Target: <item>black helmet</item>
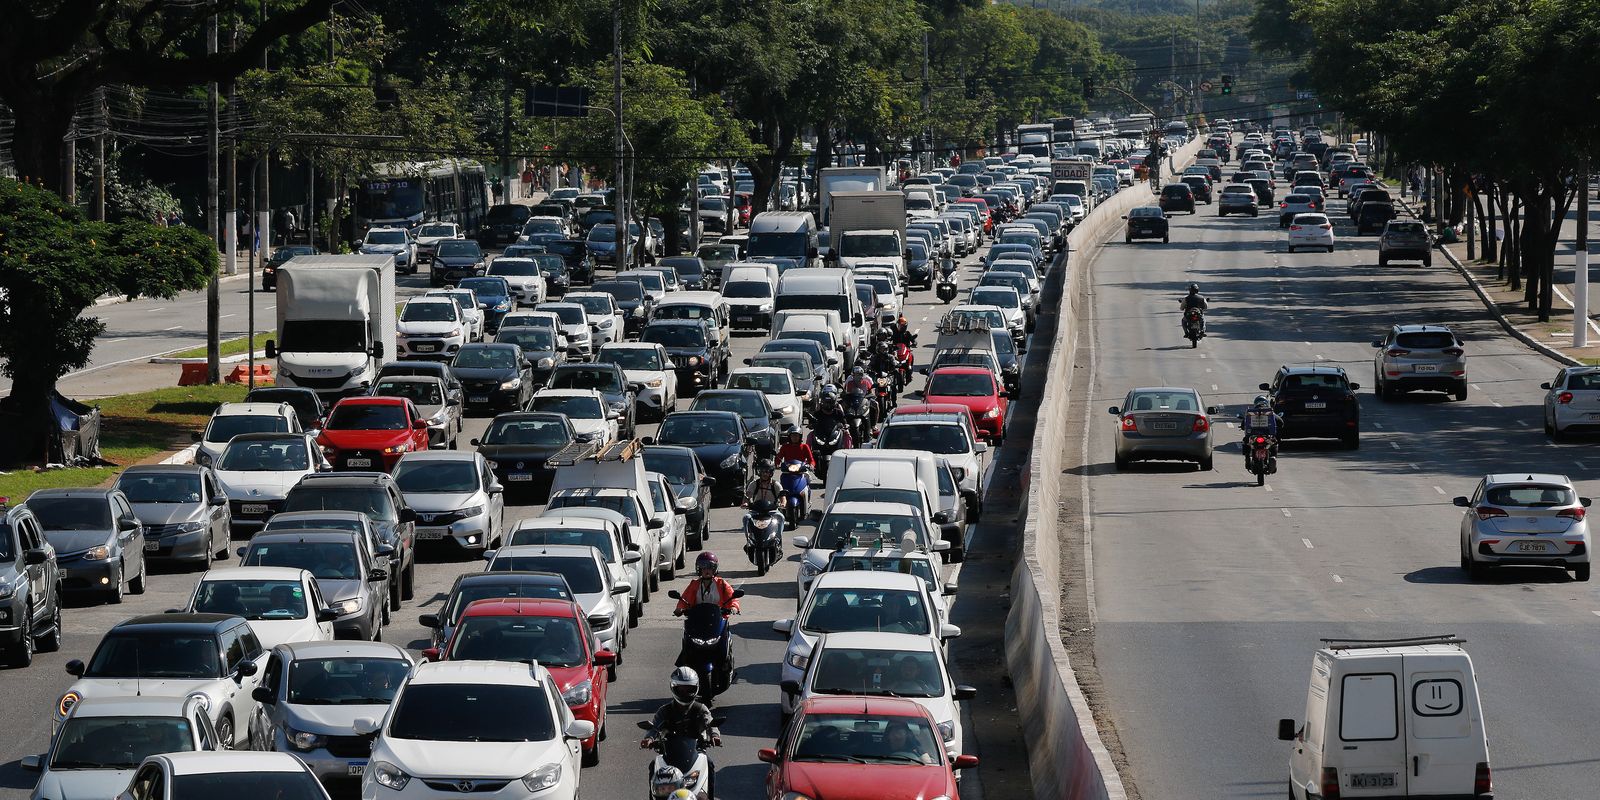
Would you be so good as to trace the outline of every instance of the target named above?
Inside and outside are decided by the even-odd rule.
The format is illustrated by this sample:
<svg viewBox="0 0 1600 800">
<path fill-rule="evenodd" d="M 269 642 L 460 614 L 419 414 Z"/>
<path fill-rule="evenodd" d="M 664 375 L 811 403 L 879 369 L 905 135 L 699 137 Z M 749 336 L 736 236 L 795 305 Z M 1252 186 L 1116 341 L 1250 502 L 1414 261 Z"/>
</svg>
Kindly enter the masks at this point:
<svg viewBox="0 0 1600 800">
<path fill-rule="evenodd" d="M 1196 294 L 1200 291 L 1199 287 L 1197 283 L 1190 283 L 1188 286 L 1188 292 L 1191 294 Z"/>
<path fill-rule="evenodd" d="M 1267 395 L 1257 395 L 1253 401 L 1253 405 L 1259 407 L 1268 405 L 1269 401 Z"/>
</svg>

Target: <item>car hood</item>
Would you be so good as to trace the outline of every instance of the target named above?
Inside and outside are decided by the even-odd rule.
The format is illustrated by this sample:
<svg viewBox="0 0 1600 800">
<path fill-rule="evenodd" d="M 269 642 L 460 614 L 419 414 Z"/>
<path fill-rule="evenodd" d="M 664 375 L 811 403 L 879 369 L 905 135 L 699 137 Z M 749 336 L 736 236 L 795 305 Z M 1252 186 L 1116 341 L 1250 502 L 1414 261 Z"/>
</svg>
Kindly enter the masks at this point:
<svg viewBox="0 0 1600 800">
<path fill-rule="evenodd" d="M 924 398 L 923 402 L 927 404 L 939 404 L 943 403 L 956 404 L 967 406 L 976 417 L 981 417 L 981 414 L 998 405 L 994 398 L 986 396 L 935 396 L 929 395 Z"/>
<path fill-rule="evenodd" d="M 561 446 L 526 444 L 508 444 L 504 445 L 480 445 L 477 451 L 487 459 L 502 465 L 515 466 L 517 462 L 523 462 L 530 468 L 541 467 L 546 458 L 563 448 Z"/>
<path fill-rule="evenodd" d="M 468 776 L 473 778 L 518 779 L 532 771 L 536 766 L 561 760 L 558 748 L 566 747 L 559 735 L 555 740 L 539 742 L 454 742 L 396 739 L 383 736 L 380 747 L 392 754 L 397 765 L 409 773 L 423 779 Z"/>
<path fill-rule="evenodd" d="M 325 430 L 318 436 L 319 440 L 341 448 L 358 448 L 365 449 L 389 447 L 408 441 L 411 433 L 406 430 Z"/>
<path fill-rule="evenodd" d="M 131 506 L 137 518 L 146 525 L 166 525 L 194 521 L 203 517 L 201 506 L 191 503 L 133 503 Z"/>
<path fill-rule="evenodd" d="M 480 263 L 483 259 L 479 257 L 457 255 L 451 256 L 435 255 L 435 261 L 444 265 L 451 266 L 461 266 L 474 265 Z"/>
<path fill-rule="evenodd" d="M 873 764 L 869 779 L 863 779 L 862 765 L 849 763 L 835 763 L 787 762 L 784 767 L 787 789 L 811 797 L 821 797 L 830 800 L 926 800 L 945 795 L 954 794 L 946 767 L 942 765 L 920 766 L 905 764 Z"/>
<path fill-rule="evenodd" d="M 316 581 L 325 598 L 329 603 L 364 597 L 365 591 L 365 582 L 354 579 L 320 579 Z"/>
<path fill-rule="evenodd" d="M 519 372 L 509 368 L 465 368 L 457 367 L 452 369 L 453 374 L 461 381 L 486 381 L 503 382 L 511 380 L 519 376 Z"/>
<path fill-rule="evenodd" d="M 297 730 L 322 735 L 354 735 L 354 720 L 363 717 L 381 719 L 388 710 L 388 704 L 358 705 L 312 705 L 280 703 L 279 707 L 285 724 Z"/>
<path fill-rule="evenodd" d="M 35 791 L 35 796 L 55 800 L 101 800 L 117 797 L 127 786 L 135 769 L 50 770 L 42 777 Z"/>
<path fill-rule="evenodd" d="M 432 514 L 444 512 L 453 512 L 474 505 L 482 505 L 477 492 L 453 493 L 418 493 L 406 492 L 405 497 L 407 505 L 419 514 Z"/>
<path fill-rule="evenodd" d="M 630 382 L 643 384 L 653 380 L 664 379 L 665 373 L 659 370 L 635 369 L 627 369 L 623 371 L 625 379 Z"/>
<path fill-rule="evenodd" d="M 690 448 L 699 459 L 703 470 L 707 472 L 711 472 L 717 469 L 720 462 L 741 450 L 741 444 L 720 443 L 702 444 L 691 444 L 662 441 L 661 444 L 676 444 Z"/>
<path fill-rule="evenodd" d="M 127 697 L 141 695 L 182 697 L 197 692 L 204 692 L 209 695 L 215 695 L 215 690 L 228 678 L 81 678 L 72 685 L 71 690 L 83 697 Z"/>
<path fill-rule="evenodd" d="M 363 244 L 360 249 L 363 254 L 397 254 L 405 251 L 410 245 L 394 244 Z"/>
<path fill-rule="evenodd" d="M 279 644 L 303 641 L 313 641 L 319 638 L 317 625 L 313 619 L 291 619 L 287 620 L 250 620 L 249 625 L 259 640 L 263 649 L 269 651 Z"/>
<path fill-rule="evenodd" d="M 597 418 L 569 418 L 575 432 L 581 435 L 595 432 L 599 432 L 603 433 L 607 431 L 607 424 L 608 420 Z"/>
<path fill-rule="evenodd" d="M 228 497 L 233 500 L 268 499 L 282 499 L 306 472 L 302 471 L 284 472 L 258 471 L 217 471 L 216 475 Z"/>
<path fill-rule="evenodd" d="M 709 349 L 703 346 L 693 347 L 683 347 L 663 346 L 669 356 L 698 356 L 704 358 L 709 354 Z"/>
<path fill-rule="evenodd" d="M 70 556 L 100 545 L 106 545 L 115 539 L 109 531 L 52 531 L 47 533 L 46 537 L 49 542 L 62 557 Z"/>
<path fill-rule="evenodd" d="M 456 237 L 441 236 L 437 237 L 433 236 L 420 236 L 415 239 L 417 245 L 422 246 L 434 246 L 445 240 L 454 238 Z"/>
<path fill-rule="evenodd" d="M 440 412 L 445 406 L 434 404 L 416 404 L 416 406 L 419 416 L 425 419 L 430 419 Z"/>
<path fill-rule="evenodd" d="M 397 333 L 401 335 L 431 335 L 444 336 L 454 330 L 460 335 L 461 323 L 453 321 L 399 321 L 396 326 Z"/>
</svg>

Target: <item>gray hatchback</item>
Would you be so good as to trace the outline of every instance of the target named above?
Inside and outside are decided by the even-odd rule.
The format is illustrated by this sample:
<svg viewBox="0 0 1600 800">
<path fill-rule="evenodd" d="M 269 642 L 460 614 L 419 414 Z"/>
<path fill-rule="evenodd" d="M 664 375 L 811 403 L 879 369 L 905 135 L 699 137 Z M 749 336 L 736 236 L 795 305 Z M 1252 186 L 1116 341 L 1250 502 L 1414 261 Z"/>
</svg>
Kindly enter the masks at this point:
<svg viewBox="0 0 1600 800">
<path fill-rule="evenodd" d="M 40 522 L 47 540 L 56 551 L 62 590 L 92 592 L 112 603 L 122 603 L 124 587 L 135 595 L 145 591 L 145 528 L 135 515 L 125 495 L 118 489 L 77 488 L 73 489 L 41 489 L 32 493 L 25 504 Z"/>
<path fill-rule="evenodd" d="M 1468 382 L 1463 343 L 1448 327 L 1435 325 L 1395 325 L 1385 338 L 1373 341 L 1372 346 L 1378 350 L 1374 362 L 1374 392 L 1382 399 L 1390 399 L 1400 393 L 1416 390 L 1432 390 L 1450 393 L 1460 402 L 1468 397 Z"/>
<path fill-rule="evenodd" d="M 1423 222 L 1415 220 L 1390 219 L 1385 225 L 1379 239 L 1379 266 L 1386 266 L 1390 261 L 1415 259 L 1421 261 L 1424 267 L 1431 266 L 1431 256 L 1432 238 Z"/>
</svg>

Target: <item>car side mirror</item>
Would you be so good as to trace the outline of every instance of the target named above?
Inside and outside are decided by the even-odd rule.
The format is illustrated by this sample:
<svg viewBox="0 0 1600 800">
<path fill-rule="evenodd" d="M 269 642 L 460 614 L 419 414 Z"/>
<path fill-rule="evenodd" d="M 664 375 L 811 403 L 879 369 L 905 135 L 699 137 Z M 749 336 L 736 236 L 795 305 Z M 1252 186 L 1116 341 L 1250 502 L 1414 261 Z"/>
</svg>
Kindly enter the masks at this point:
<svg viewBox="0 0 1600 800">
<path fill-rule="evenodd" d="M 1457 496 L 1452 499 L 1452 505 L 1465 508 L 1470 506 L 1469 498 L 1462 496 Z"/>
<path fill-rule="evenodd" d="M 952 520 L 950 513 L 945 511 L 939 511 L 933 515 L 932 520 L 937 524 L 943 525 L 946 524 L 950 524 Z"/>
<path fill-rule="evenodd" d="M 775 764 L 779 763 L 779 756 L 776 748 L 760 748 L 757 753 L 758 760 L 764 763 Z"/>
<path fill-rule="evenodd" d="M 1383 347 L 1383 340 L 1373 340 L 1370 345 L 1375 348 L 1379 348 Z"/>
<path fill-rule="evenodd" d="M 610 666 L 617 663 L 617 654 L 609 649 L 601 649 L 594 652 L 593 664 L 597 666 Z"/>
<path fill-rule="evenodd" d="M 1591 506 L 1592 499 L 1587 497 L 1580 497 L 1579 499 L 1582 506 L 1586 508 Z"/>
<path fill-rule="evenodd" d="M 398 518 L 401 523 L 414 523 L 417 518 L 415 510 L 408 507 L 401 509 L 398 514 Z"/>
<path fill-rule="evenodd" d="M 242 562 L 248 551 L 248 546 L 242 546 L 235 549 Z"/>
<path fill-rule="evenodd" d="M 374 342 L 369 349 L 370 356 L 379 360 L 385 359 L 385 350 L 383 344 L 380 342 Z"/>
<path fill-rule="evenodd" d="M 631 591 L 630 587 L 626 585 L 616 585 L 610 590 L 610 594 L 615 596 L 626 595 Z M 639 560 L 637 558 L 638 554 L 634 552 L 635 560 Z"/>
<path fill-rule="evenodd" d="M 1541 389 L 1550 390 L 1553 386 L 1548 382 L 1539 384 Z"/>
<path fill-rule="evenodd" d="M 387 544 L 380 544 L 375 551 L 375 556 L 381 558 L 385 558 L 394 556 L 396 552 L 395 548 Z"/>
<path fill-rule="evenodd" d="M 958 585 L 952 582 L 944 584 L 941 591 L 944 596 L 955 596 L 958 591 Z"/>
<path fill-rule="evenodd" d="M 792 695 L 798 695 L 801 691 L 801 687 L 799 682 L 795 680 L 785 680 L 780 683 L 780 688 L 785 694 Z"/>
<path fill-rule="evenodd" d="M 962 633 L 962 629 L 958 626 L 946 623 L 941 625 L 939 635 L 941 640 L 946 640 L 960 637 Z"/>
<path fill-rule="evenodd" d="M 412 424 L 412 430 L 426 430 L 428 426 L 427 421 L 422 419 L 415 419 Z"/>
<path fill-rule="evenodd" d="M 953 700 L 960 701 L 970 700 L 976 697 L 977 693 L 976 688 L 968 685 L 957 685 L 954 690 L 953 695 Z"/>
<path fill-rule="evenodd" d="M 373 568 L 368 572 L 367 579 L 368 582 L 379 582 L 389 579 L 388 571 L 382 568 Z"/>
<path fill-rule="evenodd" d="M 264 347 L 265 357 L 269 359 L 275 359 L 278 355 L 278 351 L 275 340 L 268 339 L 265 343 Z"/>
<path fill-rule="evenodd" d="M 241 680 L 244 678 L 253 676 L 257 673 L 258 669 L 256 662 L 247 660 L 240 663 L 236 671 L 236 679 Z M 319 621 L 321 613 L 319 611 Z"/>
<path fill-rule="evenodd" d="M 642 554 L 636 549 L 631 549 L 624 552 L 621 559 L 623 564 L 627 564 L 638 563 L 642 558 Z"/>
<path fill-rule="evenodd" d="M 1353 382 L 1349 384 L 1351 391 L 1356 391 L 1361 388 L 1361 384 Z"/>
<path fill-rule="evenodd" d="M 24 557 L 24 561 L 25 565 L 32 566 L 45 564 L 48 560 L 49 555 L 48 551 L 42 548 L 34 548 L 25 552 Z"/>
<path fill-rule="evenodd" d="M 962 754 L 956 756 L 952 761 L 951 770 L 963 770 L 975 768 L 979 765 L 979 759 L 976 755 Z"/>
<path fill-rule="evenodd" d="M 809 537 L 801 535 L 793 537 L 791 541 L 792 545 L 797 548 L 802 550 L 809 549 L 810 545 Z"/>
<path fill-rule="evenodd" d="M 1292 741 L 1298 738 L 1299 730 L 1296 720 L 1292 719 L 1280 719 L 1278 722 L 1278 729 L 1277 738 L 1282 741 Z"/>
<path fill-rule="evenodd" d="M 772 630 L 779 633 L 787 635 L 791 634 L 793 630 L 794 620 L 790 618 L 775 620 L 772 624 Z"/>
<path fill-rule="evenodd" d="M 498 549 L 485 549 L 481 556 L 486 561 L 492 561 Z"/>
<path fill-rule="evenodd" d="M 40 755 L 24 755 L 20 761 L 20 767 L 26 771 L 39 772 L 42 768 L 42 760 Z"/>
<path fill-rule="evenodd" d="M 1270 385 L 1266 383 L 1262 383 L 1258 385 L 1258 389 L 1264 391 L 1270 391 Z"/>
<path fill-rule="evenodd" d="M 193 431 L 190 435 L 192 441 L 198 442 L 202 441 L 203 437 L 203 431 Z"/>
<path fill-rule="evenodd" d="M 66 673 L 75 677 L 81 677 L 85 671 L 85 665 L 83 661 L 78 659 L 69 660 L 63 667 Z"/>
<path fill-rule="evenodd" d="M 277 701 L 276 693 L 269 687 L 263 686 L 259 686 L 252 690 L 251 697 L 257 702 L 266 705 L 275 705 Z"/>
</svg>

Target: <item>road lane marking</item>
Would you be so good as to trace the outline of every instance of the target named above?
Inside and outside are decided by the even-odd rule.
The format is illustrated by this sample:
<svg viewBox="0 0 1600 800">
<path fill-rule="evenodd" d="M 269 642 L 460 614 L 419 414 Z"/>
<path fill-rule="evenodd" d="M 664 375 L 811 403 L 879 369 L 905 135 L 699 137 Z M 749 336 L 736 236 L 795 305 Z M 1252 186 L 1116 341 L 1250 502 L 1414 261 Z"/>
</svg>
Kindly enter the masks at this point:
<svg viewBox="0 0 1600 800">
<path fill-rule="evenodd" d="M 1574 460 L 1574 463 L 1581 469 L 1587 469 L 1586 465 L 1582 461 Z"/>
<path fill-rule="evenodd" d="M 162 330 L 166 331 L 170 331 L 181 330 L 183 326 L 179 325 L 180 326 L 173 326 Z"/>
<path fill-rule="evenodd" d="M 1477 391 L 1481 391 L 1481 387 L 1473 382 L 1470 386 L 1472 390 Z"/>
<path fill-rule="evenodd" d="M 1309 341 L 1304 341 L 1303 344 L 1308 347 L 1312 345 L 1311 344 Z"/>
<path fill-rule="evenodd" d="M 1498 408 L 1502 408 L 1504 407 L 1500 402 L 1496 401 L 1491 401 L 1494 406 Z"/>
<path fill-rule="evenodd" d="M 1207 355 L 1203 353 L 1202 353 L 1198 356 L 1202 359 L 1206 359 Z"/>
<path fill-rule="evenodd" d="M 1219 388 L 1217 384 L 1211 384 L 1211 390 L 1214 392 L 1219 391 Z"/>
<path fill-rule="evenodd" d="M 1391 441 L 1388 443 L 1392 449 L 1399 450 L 1399 445 L 1395 442 Z"/>
<path fill-rule="evenodd" d="M 1522 419 L 1517 419 L 1516 422 L 1520 425 L 1524 426 L 1528 426 L 1529 424 L 1528 422 Z"/>
<path fill-rule="evenodd" d="M 1302 542 L 1306 549 L 1314 549 L 1313 543 L 1307 538 L 1302 538 Z"/>
<path fill-rule="evenodd" d="M 1370 616 L 1375 617 L 1377 616 L 1375 612 L 1370 608 L 1363 608 L 1364 612 Z"/>
<path fill-rule="evenodd" d="M 126 336 L 121 338 L 118 338 L 106 341 L 106 344 L 115 343 L 128 340 Z"/>
<path fill-rule="evenodd" d="M 1342 577 L 1337 574 L 1332 574 L 1332 578 L 1333 582 L 1342 584 L 1344 582 Z"/>
<path fill-rule="evenodd" d="M 1280 508 L 1281 513 L 1286 517 L 1292 517 L 1291 512 L 1286 508 Z"/>
<path fill-rule="evenodd" d="M 1436 485 L 1432 487 L 1439 495 L 1444 495 L 1447 493 L 1440 487 Z"/>
<path fill-rule="evenodd" d="M 1213 371 L 1212 368 L 1205 368 L 1205 372 L 1207 373 L 1211 373 Z"/>
<path fill-rule="evenodd" d="M 1382 423 L 1374 422 L 1374 426 L 1379 429 L 1383 429 L 1383 427 Z"/>
<path fill-rule="evenodd" d="M 146 313 L 153 313 L 165 310 L 168 307 L 162 306 L 164 307 L 158 307 L 146 310 Z"/>
<path fill-rule="evenodd" d="M 1326 357 L 1322 354 L 1315 354 L 1315 358 L 1318 360 L 1325 360 Z"/>
<path fill-rule="evenodd" d="M 236 314 L 227 314 L 219 316 L 219 319 L 223 319 L 230 318 L 236 316 Z"/>
<path fill-rule="evenodd" d="M 1408 465 L 1411 469 L 1420 471 L 1420 467 L 1414 463 L 1408 463 Z"/>
</svg>

